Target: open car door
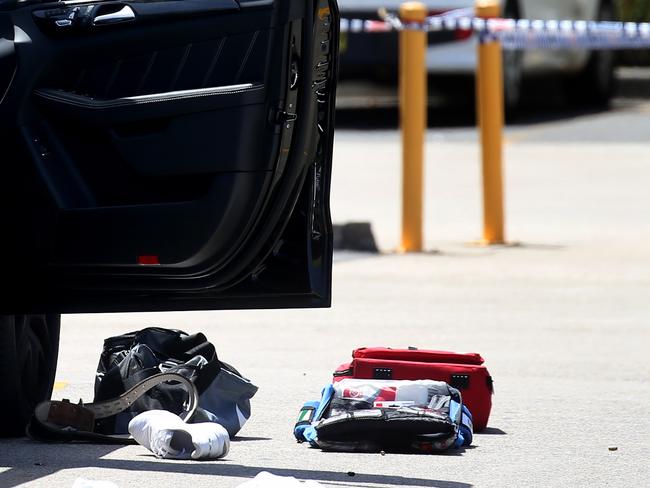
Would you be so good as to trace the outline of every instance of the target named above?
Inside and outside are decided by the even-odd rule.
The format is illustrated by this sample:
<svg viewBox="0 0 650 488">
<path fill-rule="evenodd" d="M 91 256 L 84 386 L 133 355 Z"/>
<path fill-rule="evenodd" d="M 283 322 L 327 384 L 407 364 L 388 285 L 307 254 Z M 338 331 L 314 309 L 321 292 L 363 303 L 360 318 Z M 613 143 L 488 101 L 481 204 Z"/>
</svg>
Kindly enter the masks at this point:
<svg viewBox="0 0 650 488">
<path fill-rule="evenodd" d="M 329 306 L 332 246 L 329 195 L 338 40 L 338 14 L 335 0 L 107 0 L 35 1 L 0 0 L 0 100 L 2 248 L 4 291 L 0 296 L 0 314 Z"/>
</svg>

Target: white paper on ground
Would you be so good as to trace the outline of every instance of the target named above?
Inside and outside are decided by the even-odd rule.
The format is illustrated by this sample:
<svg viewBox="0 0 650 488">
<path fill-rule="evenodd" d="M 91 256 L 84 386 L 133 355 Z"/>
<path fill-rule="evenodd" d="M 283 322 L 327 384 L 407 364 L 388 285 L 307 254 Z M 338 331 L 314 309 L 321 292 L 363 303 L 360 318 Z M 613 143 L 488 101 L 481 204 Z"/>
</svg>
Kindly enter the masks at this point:
<svg viewBox="0 0 650 488">
<path fill-rule="evenodd" d="M 284 477 L 275 475 L 264 471 L 259 473 L 256 477 L 238 486 L 237 488 L 325 488 L 323 485 L 315 481 L 310 481 L 302 482 L 293 477 Z"/>
<path fill-rule="evenodd" d="M 110 481 L 94 480 L 87 479 L 83 478 L 77 478 L 73 484 L 71 488 L 119 488 L 116 484 Z"/>
</svg>

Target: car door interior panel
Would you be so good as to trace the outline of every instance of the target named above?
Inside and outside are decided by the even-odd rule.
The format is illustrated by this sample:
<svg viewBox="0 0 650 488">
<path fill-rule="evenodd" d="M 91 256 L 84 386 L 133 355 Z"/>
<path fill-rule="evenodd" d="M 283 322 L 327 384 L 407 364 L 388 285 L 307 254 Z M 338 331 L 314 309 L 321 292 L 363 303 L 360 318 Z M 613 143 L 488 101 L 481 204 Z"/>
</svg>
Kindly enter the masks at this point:
<svg viewBox="0 0 650 488">
<path fill-rule="evenodd" d="M 64 312 L 326 306 L 330 304 L 332 242 L 329 196 L 337 63 L 338 10 L 333 0 L 220 0 L 20 2 L 0 0 L 0 129 L 2 136 L 2 215 L 11 236 L 0 243 L 3 254 L 10 257 L 5 273 L 15 286 L 0 302 L 1 313 Z"/>
</svg>

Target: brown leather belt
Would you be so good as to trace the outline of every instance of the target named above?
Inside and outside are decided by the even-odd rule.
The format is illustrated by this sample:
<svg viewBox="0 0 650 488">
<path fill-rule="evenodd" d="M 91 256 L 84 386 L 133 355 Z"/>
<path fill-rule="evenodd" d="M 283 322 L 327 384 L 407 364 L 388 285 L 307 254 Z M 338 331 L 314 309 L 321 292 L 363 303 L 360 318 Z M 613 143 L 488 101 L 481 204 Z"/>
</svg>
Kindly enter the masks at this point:
<svg viewBox="0 0 650 488">
<path fill-rule="evenodd" d="M 184 411 L 180 416 L 186 421 L 192 417 L 198 405 L 198 392 L 194 384 L 182 375 L 175 373 L 161 373 L 150 377 L 142 381 L 118 397 L 110 400 L 87 404 L 81 402 L 74 404 L 67 400 L 42 402 L 36 407 L 34 415 L 26 431 L 30 437 L 40 440 L 75 440 L 121 442 L 129 442 L 129 438 L 125 436 L 99 434 L 94 432 L 96 420 L 114 416 L 129 408 L 135 401 L 147 392 L 163 383 L 176 382 L 184 386 L 188 393 L 188 399 L 183 406 Z"/>
</svg>

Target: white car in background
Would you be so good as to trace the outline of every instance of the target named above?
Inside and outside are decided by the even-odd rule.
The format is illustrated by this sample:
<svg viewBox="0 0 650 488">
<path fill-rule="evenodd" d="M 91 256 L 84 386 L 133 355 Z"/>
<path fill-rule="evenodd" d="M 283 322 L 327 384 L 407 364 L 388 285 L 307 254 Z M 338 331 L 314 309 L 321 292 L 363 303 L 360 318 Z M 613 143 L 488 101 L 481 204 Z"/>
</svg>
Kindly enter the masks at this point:
<svg viewBox="0 0 650 488">
<path fill-rule="evenodd" d="M 591 103 L 606 103 L 612 94 L 614 86 L 614 55 L 612 51 L 558 50 L 528 50 L 524 51 L 504 51 L 504 76 L 507 106 L 511 109 L 518 105 L 522 94 L 522 80 L 524 76 L 562 76 L 573 97 Z M 397 67 L 397 46 L 396 33 L 358 33 L 350 32 L 342 36 L 341 47 L 341 79 L 377 77 L 396 80 Z M 502 0 L 503 17 L 549 20 L 615 20 L 614 0 Z M 439 77 L 473 76 L 476 64 L 476 38 L 468 31 L 430 33 L 427 60 L 428 73 L 433 80 Z M 378 19 L 378 9 L 382 7 L 391 12 L 397 12 L 402 0 L 339 0 L 341 17 L 345 19 Z M 472 8 L 474 0 L 423 0 L 431 15 L 461 8 Z"/>
</svg>

